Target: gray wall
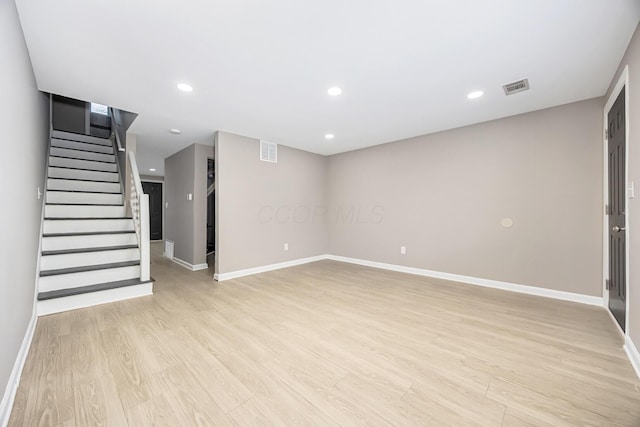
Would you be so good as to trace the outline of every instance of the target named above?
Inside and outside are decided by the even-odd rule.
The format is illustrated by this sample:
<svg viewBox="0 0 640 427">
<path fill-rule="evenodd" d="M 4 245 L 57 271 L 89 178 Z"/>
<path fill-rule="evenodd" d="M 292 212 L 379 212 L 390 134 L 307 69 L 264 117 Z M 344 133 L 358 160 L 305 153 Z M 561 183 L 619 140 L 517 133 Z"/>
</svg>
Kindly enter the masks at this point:
<svg viewBox="0 0 640 427">
<path fill-rule="evenodd" d="M 0 248 L 0 395 L 4 395 L 5 390 L 34 308 L 34 300 L 37 256 L 41 218 L 42 200 L 37 200 L 36 191 L 38 186 L 43 189 L 49 118 L 48 111 L 48 97 L 38 92 L 15 6 L 14 1 L 0 1 L 0 78 L 0 117 L 2 121 L 2 155 L 0 161 L 0 200 L 2 200 L 0 228 L 3 243 Z"/>
<path fill-rule="evenodd" d="M 52 115 L 52 125 L 55 130 L 81 134 L 85 134 L 87 130 L 88 109 L 88 103 L 80 100 L 54 95 L 53 99 L 51 117 Z"/>
<path fill-rule="evenodd" d="M 329 158 L 327 191 L 330 209 L 328 228 L 331 254 L 596 296 L 601 296 L 602 258 L 601 246 L 602 202 L 602 99 L 595 99 L 337 155 Z M 512 218 L 513 228 L 502 228 L 502 218 Z M 400 245 L 407 247 L 406 255 L 400 255 Z"/>
<path fill-rule="evenodd" d="M 165 159 L 165 174 L 164 178 L 165 186 L 165 202 L 169 204 L 165 211 L 165 239 L 175 241 L 174 256 L 193 265 L 206 264 L 206 218 L 207 196 L 206 192 L 207 174 L 207 159 L 213 157 L 213 147 L 197 144 L 192 145 Z M 189 193 L 193 194 L 193 200 L 189 201 L 186 197 Z"/>
<path fill-rule="evenodd" d="M 637 261 L 640 256 L 640 199 L 638 195 L 640 188 L 640 61 L 640 26 L 638 26 L 607 93 L 606 100 L 610 96 L 625 66 L 629 65 L 629 114 L 627 118 L 629 125 L 629 132 L 628 149 L 629 153 L 628 164 L 628 179 L 636 184 L 636 198 L 631 199 L 627 210 L 628 216 L 629 232 L 626 236 L 629 240 L 629 275 L 629 293 L 627 297 L 629 301 L 629 320 L 628 331 L 636 347 L 640 350 L 640 265 Z"/>
<path fill-rule="evenodd" d="M 326 157 L 282 146 L 278 146 L 278 164 L 259 161 L 260 144 L 259 140 L 218 131 L 216 145 L 216 215 L 217 219 L 216 242 L 216 253 L 217 273 L 225 273 L 243 269 L 325 254 L 327 250 L 327 236 L 322 214 L 325 204 Z M 289 243 L 289 251 L 283 251 L 284 243 Z"/>
</svg>

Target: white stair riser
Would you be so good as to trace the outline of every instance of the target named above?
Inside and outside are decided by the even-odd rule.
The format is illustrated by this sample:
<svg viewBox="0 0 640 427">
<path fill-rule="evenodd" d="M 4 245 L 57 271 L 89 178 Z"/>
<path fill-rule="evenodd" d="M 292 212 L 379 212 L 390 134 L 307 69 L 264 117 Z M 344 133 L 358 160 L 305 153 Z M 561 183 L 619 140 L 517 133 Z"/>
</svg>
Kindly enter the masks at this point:
<svg viewBox="0 0 640 427">
<path fill-rule="evenodd" d="M 45 205 L 45 217 L 50 218 L 80 218 L 101 217 L 116 218 L 125 216 L 125 210 L 124 206 L 97 206 L 99 205 L 85 206 Z"/>
<path fill-rule="evenodd" d="M 89 151 L 98 153 L 113 154 L 113 147 L 82 142 L 57 139 L 53 138 L 51 141 L 51 146 L 54 147 L 74 149 L 81 150 Z"/>
<path fill-rule="evenodd" d="M 137 237 L 135 233 L 128 233 L 124 234 L 87 235 L 77 236 L 66 236 L 42 237 L 42 251 L 74 249 L 96 247 L 103 247 L 116 246 L 133 245 L 137 245 Z"/>
<path fill-rule="evenodd" d="M 84 142 L 88 142 L 96 144 L 107 145 L 111 147 L 112 143 L 110 139 L 101 138 L 85 135 L 76 134 L 62 131 L 55 130 L 51 133 L 53 138 Z"/>
<path fill-rule="evenodd" d="M 134 229 L 133 219 L 93 219 L 91 220 L 45 220 L 43 226 L 43 232 L 47 234 L 70 233 L 89 232 L 120 231 L 133 231 Z"/>
<path fill-rule="evenodd" d="M 47 191 L 46 196 L 46 203 L 64 203 L 87 204 L 104 205 L 123 204 L 123 196 L 120 194 L 87 193 L 50 191 Z"/>
<path fill-rule="evenodd" d="M 132 261 L 139 261 L 140 257 L 139 249 L 125 249 L 96 252 L 89 252 L 69 254 L 51 255 L 43 255 L 41 258 L 41 271 L 101 264 Z"/>
<path fill-rule="evenodd" d="M 115 182 L 119 182 L 119 176 L 117 173 L 93 171 L 66 169 L 53 167 L 49 167 L 48 176 L 50 178 L 89 180 Z"/>
<path fill-rule="evenodd" d="M 37 302 L 37 312 L 38 316 L 43 316 L 108 303 L 145 296 L 153 294 L 153 283 L 145 283 L 137 285 L 82 294 L 40 301 Z"/>
<path fill-rule="evenodd" d="M 108 183 L 100 182 L 82 181 L 58 179 L 48 179 L 47 185 L 47 189 L 52 190 L 82 191 L 91 191 L 115 193 L 120 193 L 121 191 L 120 183 Z"/>
<path fill-rule="evenodd" d="M 90 152 L 75 150 L 67 149 L 63 148 L 51 147 L 50 154 L 51 156 L 68 157 L 78 159 L 91 160 L 98 161 L 111 162 L 115 162 L 115 158 L 113 154 L 106 154 Z"/>
<path fill-rule="evenodd" d="M 39 292 L 47 292 L 56 290 L 73 288 L 136 278 L 140 277 L 140 266 L 131 266 L 129 267 L 123 267 L 92 271 L 41 277 L 39 279 Z"/>
<path fill-rule="evenodd" d="M 71 159 L 62 158 L 54 157 L 49 157 L 49 165 L 63 167 L 79 169 L 84 169 L 94 171 L 101 171 L 116 172 L 117 170 L 116 164 L 112 163 L 104 163 L 91 161 Z"/>
</svg>

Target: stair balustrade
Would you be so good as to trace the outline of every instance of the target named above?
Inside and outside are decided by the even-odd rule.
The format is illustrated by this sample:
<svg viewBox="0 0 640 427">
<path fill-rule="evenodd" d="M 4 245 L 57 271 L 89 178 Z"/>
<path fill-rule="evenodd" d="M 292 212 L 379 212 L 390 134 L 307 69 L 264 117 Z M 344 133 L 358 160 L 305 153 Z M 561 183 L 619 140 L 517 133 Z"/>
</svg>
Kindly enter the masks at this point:
<svg viewBox="0 0 640 427">
<path fill-rule="evenodd" d="M 143 192 L 134 152 L 129 152 L 127 158 L 128 164 L 126 181 L 129 185 L 129 203 L 137 237 L 140 254 L 140 264 L 141 280 L 145 281 L 150 279 L 150 246 L 149 223 L 149 196 Z"/>
</svg>

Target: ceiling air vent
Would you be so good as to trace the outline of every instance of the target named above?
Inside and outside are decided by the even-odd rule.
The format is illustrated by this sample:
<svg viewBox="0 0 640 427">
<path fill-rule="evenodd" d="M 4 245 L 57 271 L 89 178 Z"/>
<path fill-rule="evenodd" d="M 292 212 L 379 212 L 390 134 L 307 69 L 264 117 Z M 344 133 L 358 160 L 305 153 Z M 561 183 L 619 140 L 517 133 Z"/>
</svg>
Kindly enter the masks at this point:
<svg viewBox="0 0 640 427">
<path fill-rule="evenodd" d="M 277 144 L 264 141 L 260 141 L 261 145 L 260 156 L 260 160 L 264 161 L 277 163 Z"/>
<path fill-rule="evenodd" d="M 503 85 L 503 88 L 507 96 L 510 95 L 524 91 L 528 90 L 529 88 L 529 84 L 528 79 L 525 79 L 514 82 Z"/>
</svg>

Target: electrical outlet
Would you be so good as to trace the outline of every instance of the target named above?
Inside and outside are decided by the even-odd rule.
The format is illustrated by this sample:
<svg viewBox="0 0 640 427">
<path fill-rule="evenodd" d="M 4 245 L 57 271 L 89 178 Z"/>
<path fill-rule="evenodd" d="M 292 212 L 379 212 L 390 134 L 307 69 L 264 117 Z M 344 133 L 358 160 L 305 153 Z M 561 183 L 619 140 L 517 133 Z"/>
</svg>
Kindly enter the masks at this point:
<svg viewBox="0 0 640 427">
<path fill-rule="evenodd" d="M 284 250 L 287 251 L 288 251 L 289 247 L 288 243 L 284 243 Z"/>
<path fill-rule="evenodd" d="M 405 246 L 401 246 L 400 249 L 400 253 L 404 255 L 405 253 L 406 255 L 406 248 Z"/>
<path fill-rule="evenodd" d="M 193 195 L 192 193 L 188 193 L 187 198 L 187 200 L 191 201 L 192 199 L 193 201 Z"/>
</svg>

